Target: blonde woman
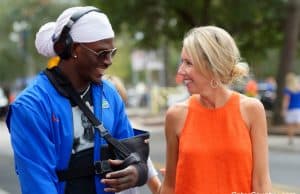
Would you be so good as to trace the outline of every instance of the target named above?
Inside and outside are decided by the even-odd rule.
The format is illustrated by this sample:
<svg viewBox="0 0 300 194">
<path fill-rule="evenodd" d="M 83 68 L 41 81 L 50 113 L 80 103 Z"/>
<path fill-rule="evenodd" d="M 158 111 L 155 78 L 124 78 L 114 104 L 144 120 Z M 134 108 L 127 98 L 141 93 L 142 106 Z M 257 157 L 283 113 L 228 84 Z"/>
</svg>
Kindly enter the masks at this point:
<svg viewBox="0 0 300 194">
<path fill-rule="evenodd" d="M 231 90 L 227 86 L 232 82 L 240 77 L 247 75 L 248 70 L 247 66 L 241 64 L 239 51 L 232 37 L 223 29 L 213 26 L 206 26 L 191 29 L 184 39 L 181 55 L 181 62 L 178 72 L 191 96 L 188 100 L 170 107 L 166 115 L 165 129 L 167 149 L 166 172 L 160 194 L 207 193 L 221 194 L 228 193 L 271 193 L 271 183 L 269 174 L 268 157 L 267 130 L 265 111 L 261 102 L 255 98 L 251 98 Z"/>
<path fill-rule="evenodd" d="M 300 88 L 299 81 L 294 73 L 288 73 L 286 77 L 286 87 L 284 91 L 283 104 L 283 114 L 285 121 L 287 125 L 288 142 L 289 146 L 293 144 L 293 138 L 295 131 L 296 128 L 300 128 Z"/>
</svg>

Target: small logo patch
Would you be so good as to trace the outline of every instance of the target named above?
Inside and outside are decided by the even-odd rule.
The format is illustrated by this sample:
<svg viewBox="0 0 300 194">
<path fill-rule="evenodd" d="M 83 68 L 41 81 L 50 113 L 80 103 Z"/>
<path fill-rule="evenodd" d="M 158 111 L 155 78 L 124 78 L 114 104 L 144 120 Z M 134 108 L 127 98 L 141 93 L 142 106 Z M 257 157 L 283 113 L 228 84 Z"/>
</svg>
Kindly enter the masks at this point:
<svg viewBox="0 0 300 194">
<path fill-rule="evenodd" d="M 54 113 L 52 115 L 52 121 L 55 122 L 59 122 L 59 118 L 56 117 Z"/>
<path fill-rule="evenodd" d="M 105 109 L 109 108 L 109 104 L 107 100 L 105 99 L 103 99 L 102 104 L 102 108 Z"/>
</svg>

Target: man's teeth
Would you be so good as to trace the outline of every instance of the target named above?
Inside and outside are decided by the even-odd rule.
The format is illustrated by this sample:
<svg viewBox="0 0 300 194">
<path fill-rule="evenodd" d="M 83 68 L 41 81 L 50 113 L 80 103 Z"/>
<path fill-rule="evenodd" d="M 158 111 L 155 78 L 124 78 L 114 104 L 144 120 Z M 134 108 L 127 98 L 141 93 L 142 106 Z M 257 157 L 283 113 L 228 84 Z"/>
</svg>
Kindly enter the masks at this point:
<svg viewBox="0 0 300 194">
<path fill-rule="evenodd" d="M 183 81 L 185 85 L 193 81 L 189 80 L 183 80 Z"/>
</svg>

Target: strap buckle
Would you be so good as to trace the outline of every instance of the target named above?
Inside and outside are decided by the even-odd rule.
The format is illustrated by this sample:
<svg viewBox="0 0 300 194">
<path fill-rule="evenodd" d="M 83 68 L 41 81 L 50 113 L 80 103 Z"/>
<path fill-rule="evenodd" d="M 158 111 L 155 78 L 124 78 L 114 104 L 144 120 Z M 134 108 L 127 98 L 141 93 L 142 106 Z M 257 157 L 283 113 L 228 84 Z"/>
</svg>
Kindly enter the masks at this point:
<svg viewBox="0 0 300 194">
<path fill-rule="evenodd" d="M 94 171 L 96 175 L 99 175 L 104 176 L 108 173 L 113 171 L 113 170 L 110 165 L 108 161 L 109 160 L 104 160 L 102 161 L 95 161 L 94 164 Z"/>
</svg>

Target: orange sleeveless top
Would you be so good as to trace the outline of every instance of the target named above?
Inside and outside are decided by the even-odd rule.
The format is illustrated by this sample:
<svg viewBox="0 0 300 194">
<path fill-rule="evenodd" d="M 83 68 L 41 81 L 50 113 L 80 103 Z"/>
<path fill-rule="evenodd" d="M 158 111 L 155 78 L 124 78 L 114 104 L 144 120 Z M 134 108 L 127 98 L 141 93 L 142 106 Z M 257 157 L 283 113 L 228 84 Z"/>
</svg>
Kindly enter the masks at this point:
<svg viewBox="0 0 300 194">
<path fill-rule="evenodd" d="M 195 96 L 191 96 L 189 100 L 189 106 L 186 120 L 179 139 L 179 149 L 176 176 L 175 194 L 230 194 L 234 192 L 250 193 L 252 186 L 252 148 L 249 130 L 242 118 L 240 110 L 240 97 L 238 93 L 233 93 L 224 106 L 216 109 L 209 109 L 202 106 Z"/>
</svg>

